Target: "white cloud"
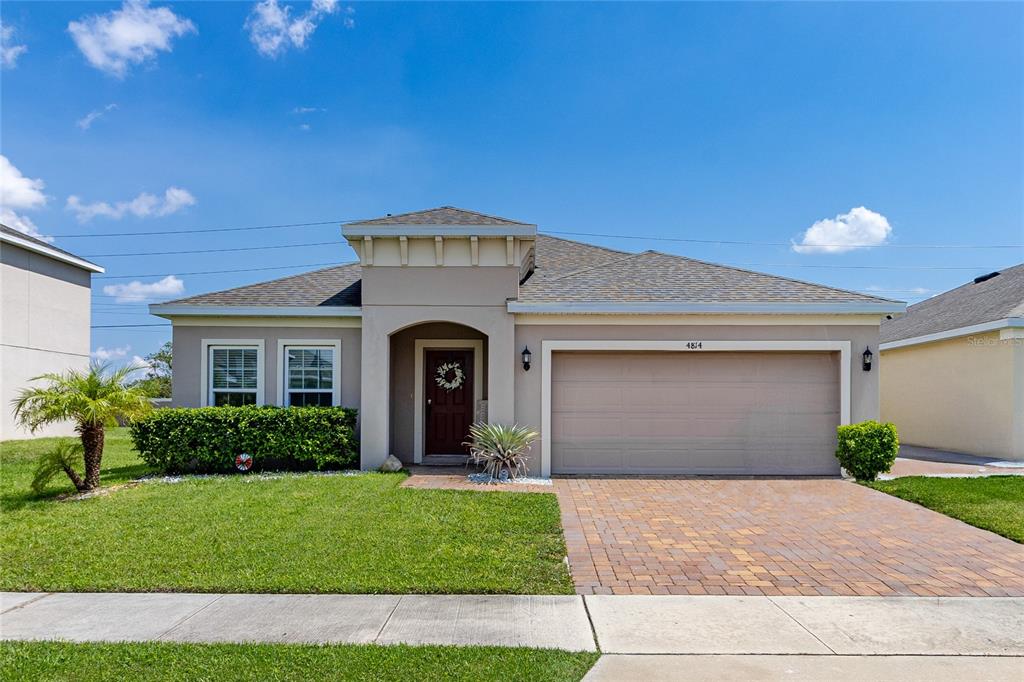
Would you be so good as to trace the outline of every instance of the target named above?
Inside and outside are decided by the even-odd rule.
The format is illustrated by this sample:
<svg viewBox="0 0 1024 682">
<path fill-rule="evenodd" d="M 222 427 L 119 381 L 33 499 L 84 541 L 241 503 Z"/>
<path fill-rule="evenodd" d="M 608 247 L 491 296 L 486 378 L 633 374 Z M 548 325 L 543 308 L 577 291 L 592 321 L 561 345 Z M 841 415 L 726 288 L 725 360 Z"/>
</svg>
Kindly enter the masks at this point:
<svg viewBox="0 0 1024 682">
<path fill-rule="evenodd" d="M 19 57 L 28 50 L 27 46 L 23 44 L 18 44 L 15 40 L 15 34 L 16 32 L 14 28 L 0 21 L 0 67 L 5 68 L 14 68 Z"/>
<path fill-rule="evenodd" d="M 45 184 L 43 180 L 25 177 L 18 168 L 13 165 L 6 156 L 0 154 L 0 206 L 20 210 L 40 208 L 45 205 L 47 198 L 43 191 Z"/>
<path fill-rule="evenodd" d="M 165 190 L 163 198 L 144 192 L 129 201 L 120 201 L 113 204 L 103 201 L 85 204 L 77 195 L 68 196 L 65 209 L 75 213 L 78 221 L 84 223 L 95 217 L 100 216 L 118 220 L 130 214 L 140 218 L 155 216 L 161 217 L 172 214 L 197 203 L 195 197 L 188 191 L 182 188 L 172 186 Z"/>
<path fill-rule="evenodd" d="M 122 79 L 131 65 L 155 59 L 159 51 L 171 52 L 173 38 L 197 32 L 195 25 L 189 20 L 174 14 L 169 7 L 149 7 L 149 0 L 125 0 L 120 9 L 103 14 L 90 15 L 68 24 L 68 30 L 77 46 L 93 67 Z"/>
<path fill-rule="evenodd" d="M 124 347 L 106 348 L 102 346 L 97 347 L 91 354 L 91 357 L 101 362 L 107 362 L 116 359 L 126 357 L 127 353 L 131 350 L 131 346 L 129 345 Z"/>
<path fill-rule="evenodd" d="M 114 296 L 116 303 L 136 303 L 145 302 L 153 299 L 179 295 L 184 292 L 184 282 L 172 274 L 162 279 L 150 283 L 146 283 L 136 280 L 123 284 L 105 285 L 102 292 L 108 296 Z"/>
<path fill-rule="evenodd" d="M 819 220 L 806 230 L 800 243 L 792 245 L 793 250 L 799 253 L 840 253 L 864 246 L 878 246 L 886 243 L 891 233 L 892 229 L 886 217 L 863 206 L 851 209 L 848 213 L 838 215 L 833 219 Z"/>
<path fill-rule="evenodd" d="M 117 103 L 111 103 L 100 109 L 94 110 L 90 112 L 85 116 L 77 121 L 76 124 L 81 130 L 88 130 L 94 122 L 109 112 L 118 108 Z"/>
<path fill-rule="evenodd" d="M 340 8 L 337 0 L 314 0 L 309 9 L 298 16 L 293 17 L 291 5 L 279 5 L 278 0 L 262 0 L 255 4 L 245 22 L 244 27 L 249 33 L 251 41 L 259 53 L 266 57 L 275 58 L 282 54 L 291 47 L 304 48 L 308 40 L 318 26 L 323 17 L 342 11 L 344 15 L 344 25 L 350 29 L 354 26 L 353 7 Z"/>
<path fill-rule="evenodd" d="M 311 126 L 308 124 L 304 123 L 299 125 L 299 129 L 305 132 L 307 132 L 311 130 Z"/>
<path fill-rule="evenodd" d="M 0 222 L 12 228 L 31 236 L 50 242 L 54 240 L 40 233 L 31 219 L 19 211 L 41 209 L 47 202 L 47 197 L 43 191 L 45 184 L 43 180 L 25 177 L 18 168 L 13 165 L 6 156 L 0 154 Z"/>
<path fill-rule="evenodd" d="M 135 367 L 137 372 L 146 372 L 151 369 L 152 365 L 142 357 L 138 355 L 133 355 L 130 364 Z M 133 375 L 138 376 L 134 372 Z"/>
<path fill-rule="evenodd" d="M 328 110 L 326 108 L 318 107 L 297 107 L 293 108 L 292 113 L 295 114 L 304 114 L 321 112 L 325 112 Z"/>
</svg>

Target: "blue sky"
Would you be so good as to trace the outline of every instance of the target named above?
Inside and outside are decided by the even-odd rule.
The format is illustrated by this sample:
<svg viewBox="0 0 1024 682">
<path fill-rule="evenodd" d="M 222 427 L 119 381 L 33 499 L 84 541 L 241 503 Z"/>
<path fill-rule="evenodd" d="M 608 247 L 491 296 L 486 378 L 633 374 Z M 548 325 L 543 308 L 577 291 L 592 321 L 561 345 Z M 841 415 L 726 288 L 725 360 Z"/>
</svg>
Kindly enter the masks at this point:
<svg viewBox="0 0 1024 682">
<path fill-rule="evenodd" d="M 0 114 L 0 151 L 7 161 L 2 209 L 46 235 L 85 234 L 89 237 L 56 237 L 56 244 L 104 264 L 109 278 L 94 281 L 94 325 L 157 323 L 140 300 L 221 289 L 310 269 L 254 269 L 353 260 L 333 225 L 245 232 L 119 237 L 98 235 L 354 219 L 449 204 L 537 223 L 542 231 L 623 235 L 583 239 L 623 249 L 656 249 L 913 301 L 1024 259 L 1023 249 L 922 249 L 910 245 L 1020 245 L 1024 240 L 1024 5 L 1018 3 L 790 4 L 337 4 L 321 3 L 4 3 Z M 93 344 L 125 358 L 150 352 L 170 336 L 166 328 L 94 329 Z M 337 244 L 272 250 L 118 257 L 110 254 L 319 243 Z M 812 244 L 877 243 L 872 249 L 792 248 L 816 222 Z M 778 246 L 670 242 L 641 237 L 760 242 Z M 104 286 L 133 283 L 120 298 L 104 293 Z M 249 272 L 191 275 L 182 273 L 229 269 Z"/>
</svg>

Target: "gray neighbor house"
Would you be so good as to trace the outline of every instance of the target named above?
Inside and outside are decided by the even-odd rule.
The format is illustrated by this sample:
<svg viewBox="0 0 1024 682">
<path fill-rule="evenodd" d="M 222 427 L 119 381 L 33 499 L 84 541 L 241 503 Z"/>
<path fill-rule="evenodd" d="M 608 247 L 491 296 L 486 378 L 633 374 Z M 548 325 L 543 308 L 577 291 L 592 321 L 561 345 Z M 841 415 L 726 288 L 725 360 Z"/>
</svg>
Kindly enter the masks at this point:
<svg viewBox="0 0 1024 682">
<path fill-rule="evenodd" d="M 527 425 L 542 433 L 531 463 L 532 473 L 649 473 L 838 475 L 834 454 L 836 425 L 879 417 L 879 371 L 863 360 L 866 349 L 877 355 L 881 320 L 906 309 L 903 302 L 651 251 L 631 253 L 539 234 L 536 225 L 447 206 L 342 225 L 342 234 L 358 255 L 359 262 L 150 306 L 151 312 L 174 323 L 174 406 L 237 405 L 339 405 L 360 409 L 361 468 L 377 468 L 390 453 L 409 464 L 439 462 L 461 452 L 469 424 L 476 420 Z"/>
<path fill-rule="evenodd" d="M 104 272 L 102 267 L 42 240 L 0 224 L 0 440 L 32 437 L 73 435 L 72 423 L 44 426 L 33 434 L 16 424 L 10 406 L 20 390 L 30 384 L 30 379 L 43 374 L 88 366 L 90 354 L 91 275 Z"/>
</svg>

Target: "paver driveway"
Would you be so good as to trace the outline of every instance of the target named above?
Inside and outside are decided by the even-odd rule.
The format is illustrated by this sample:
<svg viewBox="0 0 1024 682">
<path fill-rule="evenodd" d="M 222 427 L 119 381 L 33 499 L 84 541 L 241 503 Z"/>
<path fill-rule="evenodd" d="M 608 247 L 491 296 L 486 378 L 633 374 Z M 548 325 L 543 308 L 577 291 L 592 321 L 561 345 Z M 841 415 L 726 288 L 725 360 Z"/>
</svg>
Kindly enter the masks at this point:
<svg viewBox="0 0 1024 682">
<path fill-rule="evenodd" d="M 840 480 L 763 479 L 607 478 L 563 478 L 555 481 L 576 591 L 583 594 L 660 594 L 1024 596 L 1024 545 L 871 489 Z"/>
</svg>

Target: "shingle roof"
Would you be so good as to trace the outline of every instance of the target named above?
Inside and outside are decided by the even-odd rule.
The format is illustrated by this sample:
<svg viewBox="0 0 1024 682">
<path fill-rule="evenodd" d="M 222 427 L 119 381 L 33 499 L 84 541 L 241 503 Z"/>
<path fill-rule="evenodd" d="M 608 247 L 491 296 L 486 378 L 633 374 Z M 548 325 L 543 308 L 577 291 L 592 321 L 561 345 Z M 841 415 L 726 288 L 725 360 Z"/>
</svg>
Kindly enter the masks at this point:
<svg viewBox="0 0 1024 682">
<path fill-rule="evenodd" d="M 908 307 L 905 315 L 881 324 L 881 342 L 891 342 L 1014 317 L 1024 317 L 1024 263 L 1000 271 L 999 275 L 978 283 L 971 282 Z"/>
<path fill-rule="evenodd" d="M 347 225 L 388 225 L 392 224 L 417 225 L 476 225 L 491 226 L 514 225 L 527 225 L 527 223 L 490 215 L 450 206 L 443 206 L 438 208 L 386 216 L 374 219 L 352 222 Z"/>
<path fill-rule="evenodd" d="M 1 223 L 0 224 L 0 234 L 6 235 L 24 240 L 43 248 L 62 254 L 77 261 L 83 261 L 96 267 L 100 272 L 103 269 L 99 266 L 78 255 L 58 247 L 42 239 L 32 236 Z"/>
<path fill-rule="evenodd" d="M 607 256 L 603 262 L 596 262 L 553 276 L 529 279 L 520 290 L 520 302 L 582 302 L 586 303 L 631 302 L 746 303 L 750 302 L 781 303 L 884 302 L 880 298 L 825 286 L 652 251 L 630 254 L 606 250 Z M 537 258 L 539 265 L 543 259 L 540 246 Z"/>
<path fill-rule="evenodd" d="M 361 268 L 357 262 L 309 272 L 251 285 L 179 299 L 169 302 L 175 304 L 205 306 L 249 306 L 361 306 Z"/>
<path fill-rule="evenodd" d="M 883 302 L 880 298 L 829 287 L 651 251 L 631 253 L 539 234 L 535 246 L 535 271 L 520 287 L 520 302 L 595 302 L 792 303 Z M 360 306 L 360 269 L 359 264 L 348 264 L 219 292 L 209 293 L 169 302 L 189 305 Z"/>
</svg>

